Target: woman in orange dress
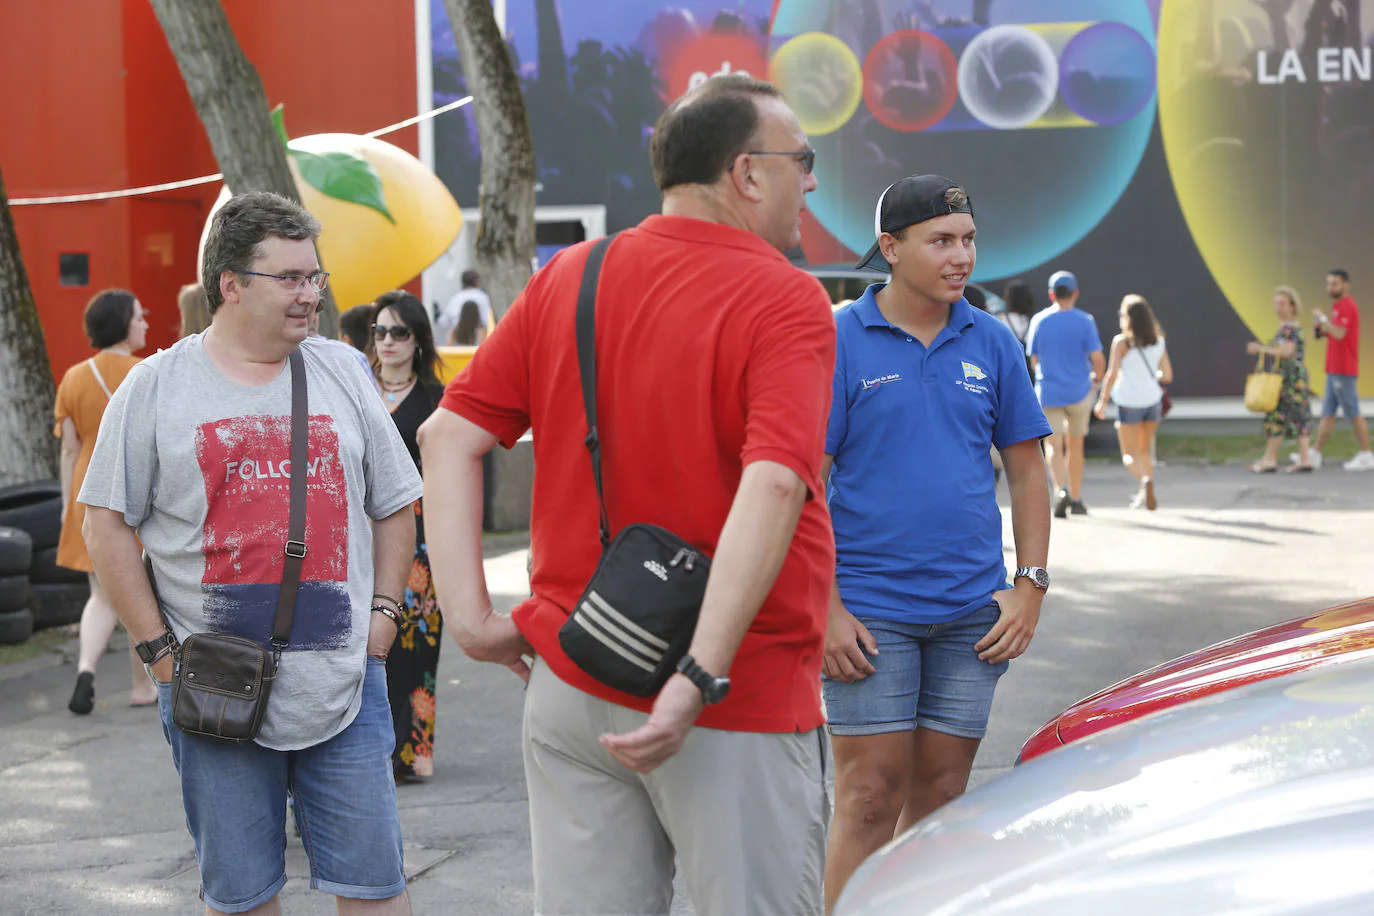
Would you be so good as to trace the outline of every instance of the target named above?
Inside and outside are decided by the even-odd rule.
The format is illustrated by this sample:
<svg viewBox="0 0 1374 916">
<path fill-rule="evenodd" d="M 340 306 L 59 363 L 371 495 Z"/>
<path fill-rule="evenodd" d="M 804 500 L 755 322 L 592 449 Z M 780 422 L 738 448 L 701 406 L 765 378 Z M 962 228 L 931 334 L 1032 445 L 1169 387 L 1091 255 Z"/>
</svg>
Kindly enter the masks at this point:
<svg viewBox="0 0 1374 916">
<path fill-rule="evenodd" d="M 97 294 L 87 305 L 83 322 L 91 345 L 99 351 L 93 357 L 68 368 L 57 391 L 54 433 L 62 438 L 61 469 L 63 523 L 56 562 L 63 567 L 88 573 L 91 593 L 83 611 L 79 627 L 78 679 L 68 708 L 75 714 L 90 714 L 94 705 L 94 675 L 98 659 L 105 651 L 116 624 L 117 618 L 93 571 L 81 531 L 86 506 L 76 501 L 94 446 L 103 413 L 115 389 L 139 360 L 131 354 L 145 346 L 147 327 L 146 312 L 132 293 L 114 288 Z M 129 650 L 133 681 L 132 706 L 156 706 L 157 693 L 131 646 Z"/>
</svg>

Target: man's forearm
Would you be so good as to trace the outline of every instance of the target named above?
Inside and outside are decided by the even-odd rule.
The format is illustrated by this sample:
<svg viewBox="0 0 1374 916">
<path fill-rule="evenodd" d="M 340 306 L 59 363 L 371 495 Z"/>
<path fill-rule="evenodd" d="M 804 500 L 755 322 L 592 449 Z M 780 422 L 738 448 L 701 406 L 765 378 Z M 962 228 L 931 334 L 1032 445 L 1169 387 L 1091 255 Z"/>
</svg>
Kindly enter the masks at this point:
<svg viewBox="0 0 1374 916">
<path fill-rule="evenodd" d="M 433 582 L 445 623 L 455 630 L 473 632 L 479 628 L 481 620 L 492 612 L 482 559 L 481 525 L 483 500 L 482 446 L 490 447 L 455 415 L 441 409 L 421 428 L 420 441 L 424 468 L 440 470 L 424 474 L 424 499 L 426 534 Z"/>
<path fill-rule="evenodd" d="M 1046 567 L 1048 560 L 1048 547 L 1050 532 L 1050 500 L 1043 457 L 1038 442 L 1031 441 L 1016 444 L 1002 451 L 1010 496 L 1013 535 L 1018 565 Z"/>
<path fill-rule="evenodd" d="M 133 529 L 128 526 L 121 514 L 105 508 L 88 506 L 83 531 L 94 571 L 116 614 L 136 643 L 152 640 L 161 635 L 166 628 L 142 561 L 142 552 Z"/>
<path fill-rule="evenodd" d="M 408 505 L 401 510 L 373 523 L 374 592 L 394 599 L 399 603 L 403 602 L 404 592 L 414 557 L 415 543 L 415 519 L 413 505 Z"/>
<path fill-rule="evenodd" d="M 806 496 L 806 486 L 794 472 L 776 462 L 760 461 L 747 465 L 719 540 L 695 634 L 689 651 L 697 663 L 713 675 L 726 675 L 744 636 L 775 581 L 787 555 Z"/>
</svg>

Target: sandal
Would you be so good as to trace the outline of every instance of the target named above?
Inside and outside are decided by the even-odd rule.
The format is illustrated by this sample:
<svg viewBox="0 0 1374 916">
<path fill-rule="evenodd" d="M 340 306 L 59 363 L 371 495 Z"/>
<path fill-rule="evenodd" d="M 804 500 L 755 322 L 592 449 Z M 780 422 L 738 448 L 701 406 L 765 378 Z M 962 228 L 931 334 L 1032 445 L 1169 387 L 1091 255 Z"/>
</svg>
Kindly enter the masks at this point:
<svg viewBox="0 0 1374 916">
<path fill-rule="evenodd" d="M 1256 462 L 1250 465 L 1250 469 L 1253 473 L 1260 474 L 1277 473 L 1277 464 L 1264 464 L 1260 462 Z"/>
<path fill-rule="evenodd" d="M 1287 473 L 1310 473 L 1314 471 L 1313 465 L 1292 465 L 1285 469 Z"/>
</svg>

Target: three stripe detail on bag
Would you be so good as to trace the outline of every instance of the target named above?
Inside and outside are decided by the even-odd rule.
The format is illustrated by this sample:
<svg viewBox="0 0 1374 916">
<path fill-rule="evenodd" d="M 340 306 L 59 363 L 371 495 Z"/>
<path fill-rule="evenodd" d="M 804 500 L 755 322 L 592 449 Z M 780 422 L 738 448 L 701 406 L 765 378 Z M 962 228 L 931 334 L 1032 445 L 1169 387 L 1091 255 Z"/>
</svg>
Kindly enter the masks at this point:
<svg viewBox="0 0 1374 916">
<path fill-rule="evenodd" d="M 669 647 L 666 642 L 632 621 L 615 609 L 596 592 L 591 590 L 573 616 L 573 620 L 590 635 L 631 663 L 646 671 L 653 671 Z"/>
</svg>

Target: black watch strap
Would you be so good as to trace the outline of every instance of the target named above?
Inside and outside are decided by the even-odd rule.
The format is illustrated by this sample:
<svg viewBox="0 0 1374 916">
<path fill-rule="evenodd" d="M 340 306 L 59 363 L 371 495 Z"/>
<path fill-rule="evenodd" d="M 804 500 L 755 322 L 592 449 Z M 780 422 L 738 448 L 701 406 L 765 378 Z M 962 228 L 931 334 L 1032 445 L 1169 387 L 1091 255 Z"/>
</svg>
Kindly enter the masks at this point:
<svg viewBox="0 0 1374 916">
<path fill-rule="evenodd" d="M 162 635 L 154 639 L 136 644 L 134 648 L 143 664 L 153 664 L 165 650 L 174 644 L 175 638 L 171 631 L 165 631 Z"/>
<path fill-rule="evenodd" d="M 690 654 L 685 654 L 680 660 L 677 666 L 677 670 L 688 678 L 701 691 L 705 704 L 710 705 L 723 701 L 728 694 L 730 686 L 730 680 L 725 677 L 717 677 L 711 674 L 697 664 Z"/>
</svg>

